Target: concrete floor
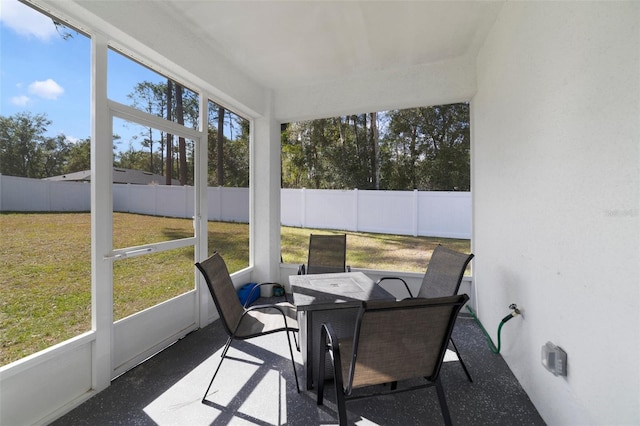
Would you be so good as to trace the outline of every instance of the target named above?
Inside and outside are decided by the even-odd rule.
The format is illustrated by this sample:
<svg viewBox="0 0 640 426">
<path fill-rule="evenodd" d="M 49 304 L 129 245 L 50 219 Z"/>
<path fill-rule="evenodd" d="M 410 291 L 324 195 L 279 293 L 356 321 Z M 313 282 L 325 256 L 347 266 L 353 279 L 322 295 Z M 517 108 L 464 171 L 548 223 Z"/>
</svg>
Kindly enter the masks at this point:
<svg viewBox="0 0 640 426">
<path fill-rule="evenodd" d="M 201 403 L 202 396 L 216 368 L 226 337 L 220 323 L 216 322 L 195 332 L 113 381 L 111 386 L 52 424 L 61 426 L 80 425 L 295 425 L 305 426 L 338 424 L 333 383 L 325 386 L 325 404 L 317 407 L 315 390 L 306 391 L 301 354 L 294 351 L 300 383 L 301 393 L 297 393 L 284 333 L 280 333 L 233 344 L 228 354 L 234 359 L 226 359 L 209 393 L 205 404 Z M 440 373 L 454 425 L 545 425 L 542 419 L 500 355 L 491 352 L 479 326 L 472 318 L 461 316 L 457 321 L 453 337 L 474 380 L 470 384 L 458 362 L 446 362 Z M 431 425 L 444 424 L 434 387 L 395 395 L 347 402 L 350 425 Z"/>
</svg>

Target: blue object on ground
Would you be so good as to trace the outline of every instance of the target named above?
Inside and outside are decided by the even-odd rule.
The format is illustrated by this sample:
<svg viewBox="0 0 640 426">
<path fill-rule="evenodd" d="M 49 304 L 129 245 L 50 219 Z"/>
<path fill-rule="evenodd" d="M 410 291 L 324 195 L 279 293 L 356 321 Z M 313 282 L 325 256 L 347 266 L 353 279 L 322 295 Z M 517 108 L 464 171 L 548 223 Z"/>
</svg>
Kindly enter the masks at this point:
<svg viewBox="0 0 640 426">
<path fill-rule="evenodd" d="M 257 286 L 257 283 L 249 283 L 242 286 L 237 292 L 239 298 L 242 305 L 250 305 L 257 300 L 260 296 L 260 291 L 258 290 L 254 291 L 252 295 L 250 301 L 249 299 L 247 304 L 247 299 L 248 299 L 253 288 Z"/>
</svg>

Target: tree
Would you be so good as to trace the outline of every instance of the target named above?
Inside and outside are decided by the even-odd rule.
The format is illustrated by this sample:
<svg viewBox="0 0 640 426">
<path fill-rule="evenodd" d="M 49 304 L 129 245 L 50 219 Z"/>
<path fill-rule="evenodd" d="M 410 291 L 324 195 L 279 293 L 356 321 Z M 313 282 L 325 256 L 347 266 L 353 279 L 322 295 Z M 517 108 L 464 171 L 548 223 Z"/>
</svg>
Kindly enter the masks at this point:
<svg viewBox="0 0 640 426">
<path fill-rule="evenodd" d="M 467 103 L 454 104 L 437 106 L 420 109 L 425 121 L 424 132 L 431 148 L 427 155 L 428 160 L 424 162 L 423 172 L 430 176 L 429 189 L 434 190 L 470 190 L 470 130 L 469 107 Z"/>
<path fill-rule="evenodd" d="M 179 159 L 179 178 L 181 185 L 187 185 L 187 170 L 186 145 L 185 138 L 180 136 L 178 139 L 179 143 L 178 155 Z M 175 84 L 176 98 L 176 116 L 178 124 L 184 125 L 183 93 L 183 87 L 177 83 Z"/>
<path fill-rule="evenodd" d="M 372 150 L 371 161 L 371 167 L 373 174 L 373 178 L 375 189 L 380 189 L 380 175 L 379 152 L 379 135 L 377 123 L 377 113 L 373 111 L 370 115 L 371 141 Z"/>
<path fill-rule="evenodd" d="M 229 139 L 222 133 L 222 144 L 219 143 L 222 130 L 219 119 L 221 108 L 215 107 L 212 111 L 218 112 L 209 116 L 209 129 L 208 136 L 209 156 L 208 160 L 209 170 L 209 177 L 208 184 L 212 186 L 239 187 L 249 187 L 249 122 L 227 110 L 223 114 L 229 118 L 229 126 L 240 131 L 234 139 Z M 213 123 L 218 124 L 216 128 Z M 218 147 L 222 148 L 221 152 Z"/>
<path fill-rule="evenodd" d="M 470 152 L 469 108 L 467 103 L 456 104 L 389 111 L 390 122 L 385 142 L 386 150 L 390 163 L 385 164 L 384 171 L 387 184 L 393 188 L 431 190 L 470 190 Z"/>
<path fill-rule="evenodd" d="M 223 132 L 224 124 L 224 120 L 225 110 L 222 106 L 218 106 L 218 119 L 216 148 L 217 156 L 217 162 L 216 166 L 217 172 L 217 181 L 219 186 L 224 186 L 224 130 Z"/>
<path fill-rule="evenodd" d="M 199 99 L 197 93 L 168 78 L 166 82 L 154 83 L 146 81 L 138 84 L 128 96 L 133 106 L 146 112 L 176 123 L 197 128 L 199 119 Z M 183 137 L 178 136 L 178 146 L 174 156 L 173 135 L 164 133 L 153 128 L 149 128 L 140 136 L 144 137 L 140 145 L 149 148 L 149 165 L 142 168 L 151 172 L 165 175 L 167 184 L 175 173 L 183 185 L 193 184 L 193 143 Z M 154 152 L 153 145 L 159 142 L 160 148 Z M 159 132 L 159 138 L 154 138 Z M 159 150 L 159 156 L 154 154 Z M 174 166 L 174 158 L 177 162 Z"/>
<path fill-rule="evenodd" d="M 45 139 L 41 147 L 41 158 L 44 178 L 63 174 L 65 171 L 69 156 L 70 144 L 67 140 L 65 135 L 61 134 L 55 137 Z"/>
<path fill-rule="evenodd" d="M 336 188 L 358 188 L 371 189 L 376 187 L 377 177 L 377 162 L 376 158 L 378 134 L 377 125 L 368 127 L 368 115 L 376 120 L 377 114 L 363 114 L 293 123 L 287 126 L 286 137 L 283 141 L 283 187 Z M 295 177 L 295 181 L 290 181 L 289 176 Z"/>
<path fill-rule="evenodd" d="M 90 150 L 91 145 L 89 137 L 78 141 L 75 143 L 70 143 L 68 147 L 67 158 L 63 174 L 71 173 L 91 169 Z"/>
<path fill-rule="evenodd" d="M 132 106 L 140 109 L 150 114 L 153 114 L 161 117 L 164 112 L 164 99 L 163 92 L 167 89 L 161 84 L 155 84 L 148 81 L 144 81 L 135 85 L 133 93 L 128 94 L 127 97 L 132 100 Z M 148 172 L 154 172 L 154 156 L 153 147 L 154 141 L 153 132 L 153 128 L 149 127 L 145 135 L 140 135 L 144 137 L 142 145 L 149 148 L 149 163 Z"/>
<path fill-rule="evenodd" d="M 167 134 L 166 137 L 166 169 L 165 179 L 166 178 L 165 184 L 170 186 L 172 181 L 173 159 L 173 134 Z M 173 86 L 172 81 L 168 78 L 167 83 L 166 97 L 167 99 L 167 106 L 166 111 L 168 120 L 171 121 L 172 117 L 172 98 Z"/>
<path fill-rule="evenodd" d="M 7 175 L 35 178 L 47 177 L 42 163 L 43 157 L 42 148 L 46 140 L 44 136 L 51 121 L 47 119 L 46 114 L 38 114 L 34 115 L 29 112 L 22 112 L 9 117 L 0 116 L 0 173 Z"/>
<path fill-rule="evenodd" d="M 138 170 L 145 170 L 146 166 L 148 162 L 148 158 L 146 153 L 142 151 L 138 151 L 131 148 L 128 150 L 123 152 L 119 152 L 116 157 L 114 161 L 114 166 L 127 169 Z M 155 161 L 159 161 L 159 153 L 154 153 Z"/>
<path fill-rule="evenodd" d="M 389 111 L 390 121 L 386 141 L 388 145 L 389 161 L 385 168 L 386 185 L 392 188 L 411 189 L 419 189 L 420 184 L 419 181 L 418 164 L 424 155 L 423 151 L 420 127 L 421 117 L 418 109 L 407 109 L 403 110 Z"/>
<path fill-rule="evenodd" d="M 354 115 L 292 123 L 287 125 L 282 137 L 282 187 L 385 189 L 398 190 L 470 190 L 469 155 L 469 114 L 468 103 L 457 104 Z M 380 123 L 389 124 L 385 127 L 380 127 Z"/>
<path fill-rule="evenodd" d="M 281 134 L 281 184 L 283 188 L 298 188 L 306 186 L 303 184 L 304 174 L 306 170 L 303 158 L 302 149 L 302 145 L 297 143 L 294 135 L 295 131 L 295 124 L 287 123 Z"/>
</svg>

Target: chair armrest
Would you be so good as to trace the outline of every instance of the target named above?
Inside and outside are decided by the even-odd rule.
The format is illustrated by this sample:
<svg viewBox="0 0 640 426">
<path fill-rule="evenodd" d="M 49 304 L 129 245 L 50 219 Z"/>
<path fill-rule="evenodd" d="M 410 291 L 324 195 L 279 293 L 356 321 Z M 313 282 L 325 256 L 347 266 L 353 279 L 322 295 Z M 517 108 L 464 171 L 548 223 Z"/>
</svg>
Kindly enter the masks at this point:
<svg viewBox="0 0 640 426">
<path fill-rule="evenodd" d="M 287 317 L 297 322 L 297 318 L 295 316 L 287 315 L 287 312 L 285 312 L 285 306 L 282 306 L 274 304 L 262 304 L 260 305 L 254 305 L 246 309 L 238 323 L 239 325 L 241 322 L 243 317 L 247 314 L 252 311 L 258 310 L 258 311 L 262 310 L 266 310 L 273 309 L 278 311 L 282 316 L 284 323 L 284 328 L 290 330 L 299 331 L 299 329 L 290 327 L 287 324 Z M 289 308 L 286 310 L 290 312 Z M 295 311 L 295 309 L 292 310 Z"/>
<path fill-rule="evenodd" d="M 375 285 L 380 285 L 381 282 L 386 280 L 390 280 L 401 281 L 404 285 L 404 286 L 408 293 L 410 298 L 414 298 L 414 297 L 408 285 L 405 280 L 399 277 L 383 277 L 376 281 Z"/>
</svg>

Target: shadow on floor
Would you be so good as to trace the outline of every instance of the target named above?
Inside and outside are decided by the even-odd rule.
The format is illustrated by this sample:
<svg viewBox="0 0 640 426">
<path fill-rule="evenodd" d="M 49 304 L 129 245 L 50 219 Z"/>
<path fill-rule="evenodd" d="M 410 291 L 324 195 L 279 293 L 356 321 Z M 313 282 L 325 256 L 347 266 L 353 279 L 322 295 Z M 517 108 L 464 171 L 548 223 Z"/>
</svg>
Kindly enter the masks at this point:
<svg viewBox="0 0 640 426">
<path fill-rule="evenodd" d="M 301 354 L 295 352 L 301 392 L 297 394 L 284 333 L 279 333 L 233 344 L 228 354 L 233 358 L 225 360 L 204 404 L 201 399 L 218 362 L 226 336 L 217 320 L 212 324 L 191 334 L 113 381 L 111 386 L 52 424 L 57 426 L 84 425 L 295 425 L 303 426 L 337 424 L 334 388 L 330 382 L 325 388 L 325 406 L 317 406 L 315 390 L 305 391 Z M 458 362 L 446 362 L 440 373 L 454 425 L 544 425 L 544 422 L 500 355 L 491 352 L 479 327 L 473 319 L 462 316 L 457 321 L 453 336 L 474 380 L 469 383 Z M 347 402 L 350 424 L 365 425 L 437 425 L 443 422 L 434 387 L 396 395 Z"/>
</svg>

